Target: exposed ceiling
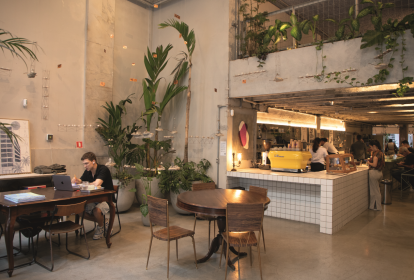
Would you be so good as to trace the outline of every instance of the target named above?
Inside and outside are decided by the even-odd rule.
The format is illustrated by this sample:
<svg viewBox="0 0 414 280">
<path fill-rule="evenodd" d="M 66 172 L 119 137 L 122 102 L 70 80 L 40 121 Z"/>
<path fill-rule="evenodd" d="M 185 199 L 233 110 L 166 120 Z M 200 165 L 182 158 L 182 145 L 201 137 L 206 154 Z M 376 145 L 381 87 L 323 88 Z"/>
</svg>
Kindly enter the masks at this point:
<svg viewBox="0 0 414 280">
<path fill-rule="evenodd" d="M 245 98 L 248 100 L 260 104 L 262 108 L 266 106 L 306 113 L 331 117 L 347 121 L 356 122 L 361 122 L 375 124 L 391 124 L 414 123 L 414 88 L 412 88 L 406 93 L 404 97 L 396 97 L 393 93 L 398 86 L 397 84 L 390 84 L 377 86 L 341 89 L 312 91 L 270 95 L 258 97 Z"/>
</svg>

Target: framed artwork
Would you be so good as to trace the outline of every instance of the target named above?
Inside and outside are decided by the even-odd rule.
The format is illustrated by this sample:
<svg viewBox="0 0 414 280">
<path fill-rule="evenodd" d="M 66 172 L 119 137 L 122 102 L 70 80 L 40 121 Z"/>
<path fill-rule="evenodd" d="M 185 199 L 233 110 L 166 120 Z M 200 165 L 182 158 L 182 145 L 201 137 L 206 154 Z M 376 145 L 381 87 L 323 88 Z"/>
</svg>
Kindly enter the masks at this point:
<svg viewBox="0 0 414 280">
<path fill-rule="evenodd" d="M 315 138 L 315 129 L 313 128 L 309 128 L 309 142 L 313 141 Z"/>
<path fill-rule="evenodd" d="M 239 134 L 240 142 L 244 149 L 248 149 L 249 147 L 249 134 L 247 130 L 247 124 L 243 121 L 241 121 L 239 125 Z"/>
<path fill-rule="evenodd" d="M 308 128 L 304 127 L 301 127 L 301 142 L 308 142 Z"/>
<path fill-rule="evenodd" d="M 4 131 L 0 129 L 0 175 L 13 174 L 21 174 L 32 173 L 31 162 L 30 137 L 29 130 L 29 120 L 5 119 L 0 119 L 0 122 L 4 124 L 10 130 L 21 138 L 16 145 L 14 145 Z"/>
</svg>

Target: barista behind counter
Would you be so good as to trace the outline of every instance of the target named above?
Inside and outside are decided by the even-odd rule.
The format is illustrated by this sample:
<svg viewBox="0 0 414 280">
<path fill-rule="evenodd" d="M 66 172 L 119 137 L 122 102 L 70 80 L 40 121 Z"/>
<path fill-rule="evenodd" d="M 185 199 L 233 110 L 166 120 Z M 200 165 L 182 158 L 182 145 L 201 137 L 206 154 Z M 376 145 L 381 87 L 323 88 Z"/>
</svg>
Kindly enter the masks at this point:
<svg viewBox="0 0 414 280">
<path fill-rule="evenodd" d="M 325 159 L 328 154 L 327 150 L 323 147 L 321 146 L 322 140 L 319 138 L 315 138 L 314 141 L 313 145 L 310 151 L 311 155 L 312 155 L 311 162 L 311 171 L 321 171 L 325 170 Z"/>
<path fill-rule="evenodd" d="M 321 143 L 321 147 L 322 145 L 327 151 L 329 155 L 334 154 L 338 154 L 338 152 L 336 148 L 335 148 L 333 144 L 329 143 L 327 138 L 322 138 L 320 139 Z"/>
</svg>

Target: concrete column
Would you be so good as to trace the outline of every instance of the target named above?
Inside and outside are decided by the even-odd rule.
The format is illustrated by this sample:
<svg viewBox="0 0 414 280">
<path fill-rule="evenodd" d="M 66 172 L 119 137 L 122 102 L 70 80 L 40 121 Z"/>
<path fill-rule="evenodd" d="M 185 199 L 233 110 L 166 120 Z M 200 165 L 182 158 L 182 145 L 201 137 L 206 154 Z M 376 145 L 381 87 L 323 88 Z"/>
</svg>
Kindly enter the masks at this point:
<svg viewBox="0 0 414 280">
<path fill-rule="evenodd" d="M 400 137 L 399 141 L 401 147 L 401 142 L 404 140 L 408 140 L 408 125 L 406 124 L 402 125 L 400 125 L 399 132 L 399 139 Z"/>
</svg>

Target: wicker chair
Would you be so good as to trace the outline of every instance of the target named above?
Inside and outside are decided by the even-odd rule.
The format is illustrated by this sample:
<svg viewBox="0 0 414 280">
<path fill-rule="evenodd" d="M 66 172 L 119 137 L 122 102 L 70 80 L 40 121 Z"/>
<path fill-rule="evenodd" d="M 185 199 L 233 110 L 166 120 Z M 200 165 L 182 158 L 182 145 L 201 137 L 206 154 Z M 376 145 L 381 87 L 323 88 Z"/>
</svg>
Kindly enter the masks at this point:
<svg viewBox="0 0 414 280">
<path fill-rule="evenodd" d="M 49 238 L 51 258 L 52 266 L 50 268 L 40 263 L 36 260 L 36 253 L 35 256 L 35 262 L 49 271 L 53 271 L 54 265 L 53 253 L 52 240 L 52 235 L 66 233 L 66 250 L 70 253 L 85 259 L 90 259 L 90 254 L 89 249 L 86 237 L 86 235 L 84 235 L 86 245 L 88 253 L 88 256 L 86 257 L 71 251 L 68 248 L 68 233 L 73 231 L 74 232 L 81 229 L 84 231 L 83 219 L 83 215 L 86 201 L 80 203 L 67 205 L 56 205 L 51 217 L 50 224 L 40 227 L 49 234 Z M 68 216 L 72 215 L 81 214 L 82 212 L 82 220 L 80 225 L 71 221 L 67 221 L 55 223 L 53 223 L 55 216 Z M 37 238 L 37 243 L 36 247 L 38 247 L 38 235 Z"/>
<path fill-rule="evenodd" d="M 169 270 L 170 248 L 170 241 L 175 239 L 176 243 L 176 256 L 178 261 L 178 239 L 190 236 L 192 240 L 194 251 L 194 256 L 197 269 L 197 264 L 196 253 L 194 237 L 195 232 L 190 230 L 185 229 L 177 226 L 169 226 L 169 221 L 168 200 L 164 199 L 156 198 L 151 196 L 147 196 L 148 200 L 149 222 L 150 220 L 151 237 L 148 254 L 146 269 L 148 269 L 148 265 L 153 237 L 160 240 L 168 242 L 167 269 L 167 280 L 169 277 Z M 154 232 L 153 229 L 153 224 L 165 227 Z"/>
<path fill-rule="evenodd" d="M 226 259 L 225 280 L 227 277 L 227 271 L 229 256 L 229 246 L 237 247 L 239 252 L 241 247 L 250 247 L 250 263 L 252 266 L 252 253 L 251 246 L 257 246 L 260 271 L 260 276 L 262 280 L 262 275 L 260 251 L 260 237 L 262 229 L 264 210 L 263 204 L 253 204 L 227 203 L 226 220 L 226 232 L 222 233 L 223 240 L 219 266 L 221 267 L 221 263 L 224 247 L 224 242 L 227 242 L 226 255 Z M 257 240 L 254 231 L 258 231 L 259 240 Z"/>
<path fill-rule="evenodd" d="M 207 220 L 209 223 L 208 242 L 208 248 L 210 247 L 211 237 L 210 239 L 211 227 L 211 222 L 213 221 L 214 228 L 213 233 L 213 238 L 215 234 L 215 228 L 217 217 L 217 216 L 202 214 L 196 214 L 196 217 L 203 220 Z M 209 190 L 213 190 L 216 189 L 216 186 L 214 182 L 210 182 L 212 183 L 203 183 L 193 184 L 193 191 Z M 195 226 L 194 224 L 194 228 L 195 230 Z"/>
<path fill-rule="evenodd" d="M 263 196 L 263 197 L 267 197 L 267 195 L 268 189 L 260 187 L 252 186 L 250 186 L 249 189 L 250 192 L 257 193 Z M 265 241 L 263 225 L 262 226 L 262 236 L 263 240 L 264 252 L 266 253 Z M 266 204 L 264 207 L 264 211 L 266 211 L 268 207 Z"/>
</svg>

